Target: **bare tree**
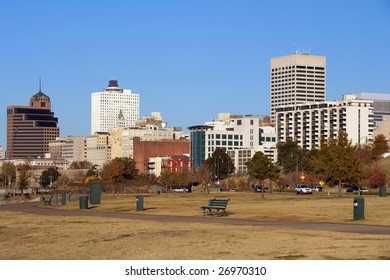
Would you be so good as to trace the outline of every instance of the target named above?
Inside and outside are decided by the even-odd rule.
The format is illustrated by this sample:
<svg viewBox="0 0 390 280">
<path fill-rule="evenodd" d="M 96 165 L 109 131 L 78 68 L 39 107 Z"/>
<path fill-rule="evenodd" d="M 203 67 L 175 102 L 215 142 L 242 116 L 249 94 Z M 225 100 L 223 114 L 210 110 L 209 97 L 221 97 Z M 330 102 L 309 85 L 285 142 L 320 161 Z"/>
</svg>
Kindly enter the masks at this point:
<svg viewBox="0 0 390 280">
<path fill-rule="evenodd" d="M 29 179 L 32 177 L 31 166 L 27 163 L 19 165 L 18 164 L 17 170 L 18 176 L 17 185 L 21 192 L 22 195 L 24 190 L 25 189 L 27 188 L 29 184 Z"/>
<path fill-rule="evenodd" d="M 6 185 L 9 187 L 7 188 L 11 188 L 12 180 L 13 182 L 16 178 L 16 168 L 13 162 L 4 162 L 2 166 L 2 171 Z"/>
</svg>

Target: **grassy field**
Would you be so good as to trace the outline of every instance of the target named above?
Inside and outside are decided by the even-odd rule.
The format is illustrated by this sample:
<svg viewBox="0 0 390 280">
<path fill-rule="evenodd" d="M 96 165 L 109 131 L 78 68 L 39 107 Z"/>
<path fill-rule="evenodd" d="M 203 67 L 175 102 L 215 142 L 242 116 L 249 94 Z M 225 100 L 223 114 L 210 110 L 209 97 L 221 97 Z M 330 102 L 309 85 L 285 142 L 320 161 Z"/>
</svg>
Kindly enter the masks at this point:
<svg viewBox="0 0 390 280">
<path fill-rule="evenodd" d="M 289 259 L 390 259 L 390 235 L 359 234 L 263 227 L 197 223 L 159 222 L 93 217 L 78 217 L 46 216 L 0 211 L 0 259 L 148 259 L 212 259 L 223 260 L 246 259 L 266 259 L 270 260 Z M 347 195 L 340 197 L 323 195 L 267 194 L 262 199 L 260 194 L 226 192 L 206 195 L 201 193 L 185 194 L 162 194 L 158 196 L 145 196 L 144 202 L 145 210 L 142 214 L 201 216 L 200 206 L 207 204 L 208 199 L 215 197 L 230 198 L 228 209 L 229 217 L 214 217 L 218 219 L 238 219 L 328 222 L 385 225 L 390 226 L 390 198 L 380 198 L 376 196 L 366 196 L 365 215 L 367 219 L 360 221 L 353 221 L 353 196 Z M 85 211 L 110 211 L 126 213 L 136 213 L 135 196 L 103 196 L 101 205 Z M 72 201 L 65 206 L 57 207 L 71 211 L 78 208 L 78 201 Z"/>
</svg>

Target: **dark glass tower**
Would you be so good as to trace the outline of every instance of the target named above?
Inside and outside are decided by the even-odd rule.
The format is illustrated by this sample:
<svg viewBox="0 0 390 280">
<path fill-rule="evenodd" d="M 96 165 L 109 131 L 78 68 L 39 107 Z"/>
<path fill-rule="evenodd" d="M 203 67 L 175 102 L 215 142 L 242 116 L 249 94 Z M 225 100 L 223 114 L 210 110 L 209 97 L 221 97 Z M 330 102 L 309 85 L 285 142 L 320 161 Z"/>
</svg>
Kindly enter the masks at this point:
<svg viewBox="0 0 390 280">
<path fill-rule="evenodd" d="M 49 152 L 48 144 L 59 136 L 60 130 L 58 126 L 58 118 L 56 118 L 51 110 L 51 105 L 50 98 L 40 91 L 31 97 L 30 102 L 30 106 L 7 106 L 7 159 L 26 158 L 33 158 L 44 157 L 45 153 Z"/>
<path fill-rule="evenodd" d="M 199 125 L 201 126 L 194 126 L 188 127 L 189 131 L 190 131 L 191 145 L 191 162 L 192 170 L 196 172 L 206 158 L 205 141 L 206 141 L 205 137 L 207 129 L 208 130 L 213 128 L 209 126 L 205 126 Z"/>
</svg>

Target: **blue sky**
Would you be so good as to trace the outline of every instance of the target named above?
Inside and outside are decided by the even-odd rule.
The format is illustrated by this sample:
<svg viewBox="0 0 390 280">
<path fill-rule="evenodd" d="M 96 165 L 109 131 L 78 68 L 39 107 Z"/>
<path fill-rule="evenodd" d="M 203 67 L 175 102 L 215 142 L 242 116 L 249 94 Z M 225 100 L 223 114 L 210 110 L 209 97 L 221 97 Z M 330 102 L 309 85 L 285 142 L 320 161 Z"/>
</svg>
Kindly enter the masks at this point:
<svg viewBox="0 0 390 280">
<path fill-rule="evenodd" d="M 315 55 L 327 56 L 327 100 L 340 99 L 342 94 L 361 91 L 390 93 L 390 0 L 323 1 L 186 0 L 90 1 L 42 1 L 0 0 L 0 78 L 1 84 L 0 145 L 6 148 L 6 106 L 11 105 L 28 105 L 29 98 L 39 91 L 39 77 L 42 76 L 42 91 L 51 98 L 53 110 L 58 118 L 62 136 L 75 135 L 88 135 L 90 131 L 90 96 L 92 92 L 104 90 L 110 79 L 118 79 L 120 87 L 129 89 L 140 94 L 140 107 L 141 117 L 158 110 L 170 126 L 179 126 L 186 128 L 215 118 L 220 111 L 241 114 L 269 114 L 269 71 L 271 58 L 290 54 L 296 51 L 309 51 Z"/>
</svg>

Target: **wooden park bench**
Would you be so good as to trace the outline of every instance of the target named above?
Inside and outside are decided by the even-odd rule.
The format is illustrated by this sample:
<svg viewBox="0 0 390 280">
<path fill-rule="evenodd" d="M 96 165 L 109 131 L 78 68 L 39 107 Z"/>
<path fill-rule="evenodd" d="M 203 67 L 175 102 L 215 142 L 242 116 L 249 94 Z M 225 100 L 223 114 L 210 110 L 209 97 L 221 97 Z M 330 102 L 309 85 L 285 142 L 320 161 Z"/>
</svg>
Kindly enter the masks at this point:
<svg viewBox="0 0 390 280">
<path fill-rule="evenodd" d="M 54 197 L 54 195 L 52 195 L 47 199 L 42 200 L 44 201 L 44 205 L 47 206 L 47 205 L 51 205 L 51 203 Z"/>
<path fill-rule="evenodd" d="M 203 215 L 206 215 L 206 213 L 209 215 L 213 215 L 213 210 L 217 216 L 227 216 L 226 208 L 230 199 L 218 199 L 214 198 L 210 200 L 208 205 L 207 206 L 203 206 L 199 207 L 203 210 Z"/>
</svg>

